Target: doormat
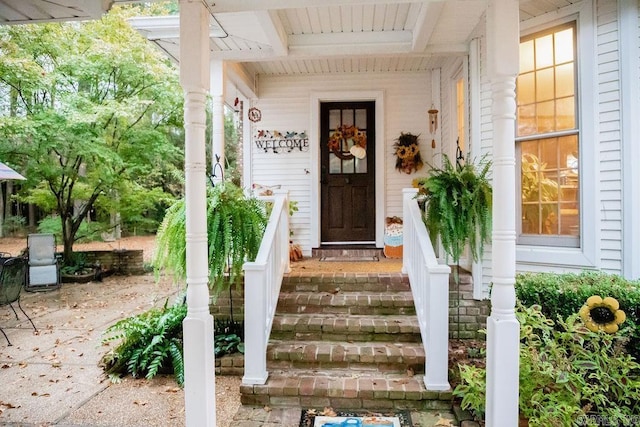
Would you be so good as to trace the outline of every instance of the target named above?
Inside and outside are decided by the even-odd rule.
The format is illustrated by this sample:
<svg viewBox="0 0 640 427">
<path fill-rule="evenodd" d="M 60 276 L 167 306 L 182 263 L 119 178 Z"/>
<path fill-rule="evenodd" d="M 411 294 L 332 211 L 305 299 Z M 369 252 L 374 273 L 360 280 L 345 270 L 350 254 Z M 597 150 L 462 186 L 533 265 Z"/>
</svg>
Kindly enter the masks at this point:
<svg viewBox="0 0 640 427">
<path fill-rule="evenodd" d="M 322 411 L 314 409 L 302 410 L 301 415 L 300 427 L 413 427 L 410 415 L 410 411 L 406 410 L 377 412 L 367 411 L 340 411 L 326 410 Z"/>
<path fill-rule="evenodd" d="M 378 262 L 380 257 L 376 256 L 324 256 L 320 258 L 320 262 Z"/>
</svg>

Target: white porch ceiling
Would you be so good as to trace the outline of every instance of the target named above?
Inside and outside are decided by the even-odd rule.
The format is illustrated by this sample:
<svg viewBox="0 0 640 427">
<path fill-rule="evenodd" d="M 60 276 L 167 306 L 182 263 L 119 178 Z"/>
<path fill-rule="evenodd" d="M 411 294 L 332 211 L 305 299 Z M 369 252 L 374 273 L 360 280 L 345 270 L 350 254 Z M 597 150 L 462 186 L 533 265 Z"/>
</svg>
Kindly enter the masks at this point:
<svg viewBox="0 0 640 427">
<path fill-rule="evenodd" d="M 488 0 L 215 0 L 206 0 L 213 15 L 210 43 L 212 57 L 235 63 L 243 68 L 247 75 L 276 75 L 355 72 L 389 72 L 422 71 L 440 67 L 448 57 L 467 54 L 468 41 L 473 37 L 487 6 Z M 97 18 L 114 4 L 128 2 L 132 0 L 0 0 L 0 24 L 32 23 Z M 178 16 L 138 18 L 131 21 L 133 25 L 175 61 L 179 59 L 179 39 Z M 580 0 L 520 0 L 520 14 L 522 20 L 553 12 Z"/>
</svg>

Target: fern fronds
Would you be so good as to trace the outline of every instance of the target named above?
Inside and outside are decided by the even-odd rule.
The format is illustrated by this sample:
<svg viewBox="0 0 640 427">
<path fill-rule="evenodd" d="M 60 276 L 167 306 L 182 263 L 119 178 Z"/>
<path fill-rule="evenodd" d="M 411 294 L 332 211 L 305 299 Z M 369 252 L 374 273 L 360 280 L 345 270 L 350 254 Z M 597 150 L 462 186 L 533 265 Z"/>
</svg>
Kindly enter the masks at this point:
<svg viewBox="0 0 640 427">
<path fill-rule="evenodd" d="M 426 213 L 423 219 L 432 237 L 440 236 L 444 250 L 452 257 L 453 261 L 457 264 L 468 243 L 474 262 L 480 258 L 484 250 L 484 245 L 491 237 L 491 223 L 492 189 L 488 179 L 490 168 L 490 163 L 486 161 L 478 171 L 473 163 L 468 159 L 464 165 L 454 165 L 445 154 L 442 168 L 432 168 L 430 176 L 417 183 L 426 195 L 427 205 Z"/>
<path fill-rule="evenodd" d="M 215 296 L 237 282 L 242 276 L 242 269 L 244 262 L 254 260 L 257 254 L 267 222 L 265 203 L 255 198 L 246 196 L 241 188 L 229 182 L 223 182 L 207 192 L 207 221 L 209 284 Z M 158 231 L 157 238 L 157 249 L 154 264 L 156 271 L 168 270 L 177 278 L 183 281 L 186 277 L 186 212 L 184 200 L 180 200 L 169 209 Z"/>
</svg>

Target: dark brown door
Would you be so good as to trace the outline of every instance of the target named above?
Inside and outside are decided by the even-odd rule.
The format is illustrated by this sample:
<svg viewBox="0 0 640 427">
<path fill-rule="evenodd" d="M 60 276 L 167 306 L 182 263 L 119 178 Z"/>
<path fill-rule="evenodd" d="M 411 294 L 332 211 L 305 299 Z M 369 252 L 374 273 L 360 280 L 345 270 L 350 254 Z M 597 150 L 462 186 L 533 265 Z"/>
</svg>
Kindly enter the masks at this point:
<svg viewBox="0 0 640 427">
<path fill-rule="evenodd" d="M 352 242 L 356 243 L 375 242 L 375 175 L 374 171 L 375 161 L 375 102 L 331 102 L 321 104 L 320 148 L 321 152 L 321 203 L 322 207 L 321 230 L 321 243 Z"/>
</svg>

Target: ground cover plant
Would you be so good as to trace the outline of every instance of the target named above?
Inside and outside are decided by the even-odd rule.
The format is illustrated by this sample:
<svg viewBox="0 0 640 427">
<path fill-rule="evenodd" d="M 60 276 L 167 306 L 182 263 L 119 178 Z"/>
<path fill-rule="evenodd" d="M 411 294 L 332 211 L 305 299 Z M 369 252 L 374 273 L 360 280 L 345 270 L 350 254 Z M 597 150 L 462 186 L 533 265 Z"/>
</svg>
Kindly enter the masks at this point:
<svg viewBox="0 0 640 427">
<path fill-rule="evenodd" d="M 598 419 L 608 420 L 609 425 L 623 425 L 640 412 L 640 365 L 625 350 L 625 344 L 628 339 L 629 326 L 617 333 L 612 335 L 602 331 L 594 332 L 585 327 L 577 312 L 564 319 L 559 318 L 555 321 L 546 317 L 540 305 L 526 307 L 519 304 L 517 314 L 521 327 L 520 362 L 520 388 L 519 405 L 521 417 L 528 420 L 530 426 L 546 426 L 590 425 Z M 486 386 L 486 370 L 481 367 L 462 364 L 460 368 L 461 384 L 455 388 L 454 395 L 462 398 L 462 407 L 471 410 L 478 418 L 482 418 L 485 410 Z M 595 413 L 598 417 L 589 417 Z"/>
</svg>

